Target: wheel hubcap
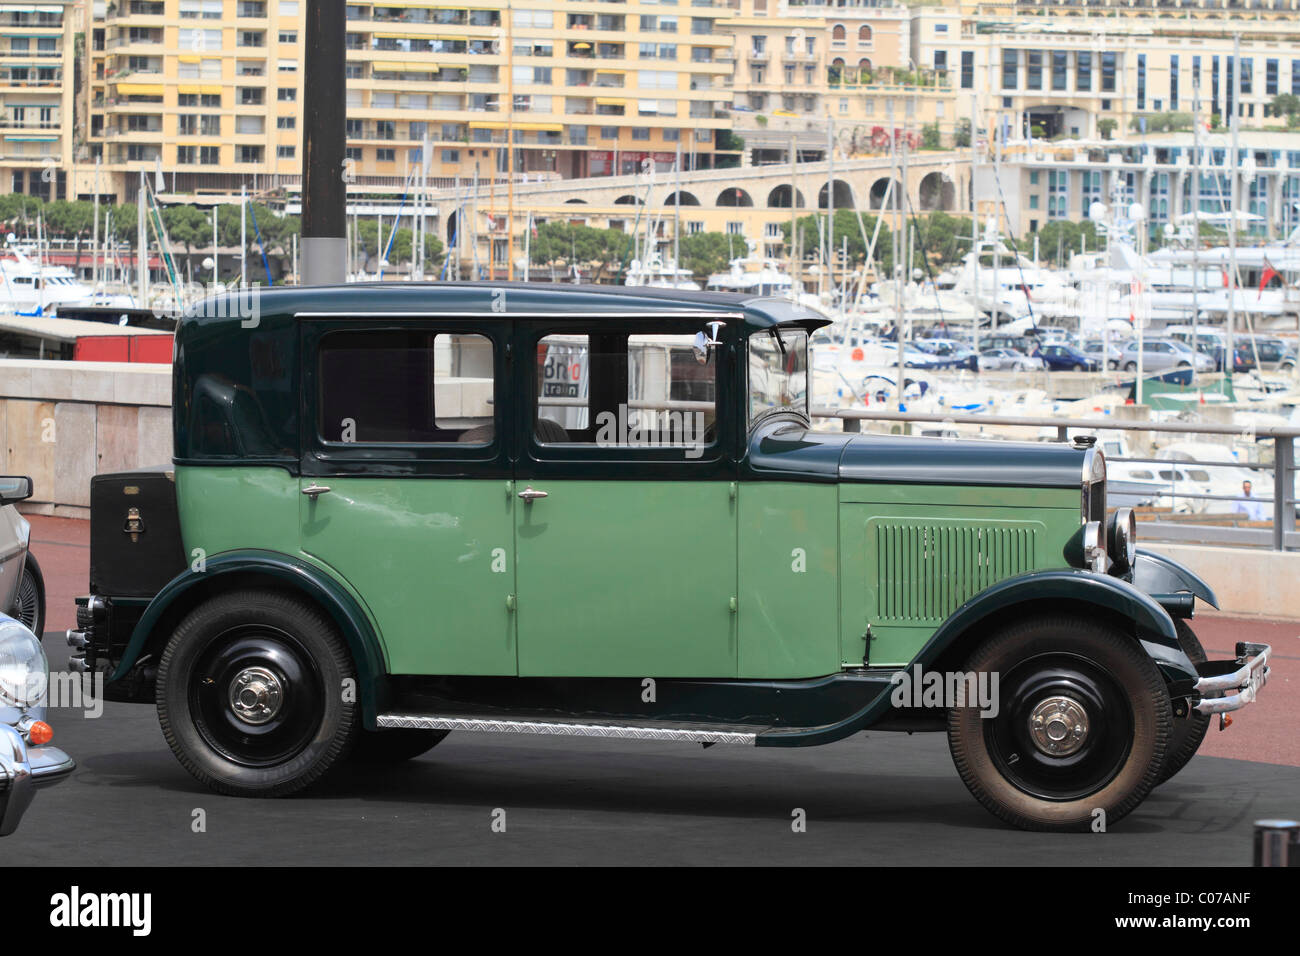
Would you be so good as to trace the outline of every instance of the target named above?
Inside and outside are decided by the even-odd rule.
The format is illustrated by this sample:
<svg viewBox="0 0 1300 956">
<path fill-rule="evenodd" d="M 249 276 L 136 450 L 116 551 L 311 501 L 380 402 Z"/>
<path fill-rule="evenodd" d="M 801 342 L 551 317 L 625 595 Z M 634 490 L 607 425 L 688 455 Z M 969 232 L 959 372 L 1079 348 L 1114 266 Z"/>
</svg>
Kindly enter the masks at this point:
<svg viewBox="0 0 1300 956">
<path fill-rule="evenodd" d="M 273 719 L 280 710 L 283 697 L 283 688 L 277 676 L 266 668 L 253 666 L 242 669 L 230 683 L 228 693 L 231 709 L 240 720 L 253 725 L 262 725 Z"/>
<path fill-rule="evenodd" d="M 1128 756 L 1134 733 L 1134 714 L 1126 695 L 1105 668 L 1082 656 L 1068 653 L 1051 653 L 1025 658 L 1002 672 L 999 689 L 1000 706 L 998 715 L 984 721 L 984 734 L 991 758 L 1004 778 L 1021 791 L 1041 799 L 1063 801 L 1081 798 L 1102 789 L 1120 770 Z"/>
<path fill-rule="evenodd" d="M 34 576 L 29 572 L 25 571 L 20 581 L 16 603 L 14 617 L 25 626 L 34 631 L 37 625 L 37 618 L 39 606 L 39 595 Z M 37 634 L 38 639 L 43 635 Z"/>
<path fill-rule="evenodd" d="M 306 748 L 318 731 L 325 712 L 325 689 L 319 669 L 309 651 L 291 634 L 267 625 L 237 626 L 216 636 L 196 661 L 189 679 L 189 706 L 196 728 L 209 747 L 230 761 L 249 767 L 266 767 L 283 763 Z"/>
<path fill-rule="evenodd" d="M 1042 701 L 1032 711 L 1029 720 L 1030 739 L 1041 752 L 1050 756 L 1066 756 L 1075 752 L 1083 746 L 1087 739 L 1089 724 L 1087 713 L 1082 704 L 1069 697 L 1053 696 Z"/>
</svg>

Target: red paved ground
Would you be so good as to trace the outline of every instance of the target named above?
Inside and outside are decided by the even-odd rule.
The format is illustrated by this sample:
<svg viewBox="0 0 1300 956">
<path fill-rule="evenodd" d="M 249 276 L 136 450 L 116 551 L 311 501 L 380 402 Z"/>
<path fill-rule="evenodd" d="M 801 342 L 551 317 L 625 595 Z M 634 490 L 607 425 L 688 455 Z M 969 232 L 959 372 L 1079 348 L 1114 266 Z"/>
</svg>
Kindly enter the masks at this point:
<svg viewBox="0 0 1300 956">
<path fill-rule="evenodd" d="M 1271 643 L 1274 649 L 1272 675 L 1258 702 L 1234 715 L 1233 725 L 1221 733 L 1214 721 L 1201 753 L 1300 767 L 1300 735 L 1297 731 L 1296 695 L 1300 685 L 1300 621 L 1257 618 L 1237 618 L 1203 612 L 1193 624 L 1210 657 L 1231 657 L 1237 640 Z M 28 516 L 32 524 L 32 546 L 43 568 L 47 592 L 47 631 L 60 633 L 75 624 L 74 598 L 87 592 L 90 522 L 80 519 Z"/>
</svg>

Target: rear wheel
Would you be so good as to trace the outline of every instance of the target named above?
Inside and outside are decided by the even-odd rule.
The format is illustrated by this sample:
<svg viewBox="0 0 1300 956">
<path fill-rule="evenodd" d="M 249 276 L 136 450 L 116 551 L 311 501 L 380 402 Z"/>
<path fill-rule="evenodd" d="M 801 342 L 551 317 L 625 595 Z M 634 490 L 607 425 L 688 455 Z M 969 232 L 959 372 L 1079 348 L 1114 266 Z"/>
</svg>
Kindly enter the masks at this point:
<svg viewBox="0 0 1300 956">
<path fill-rule="evenodd" d="M 350 758 L 354 763 L 370 765 L 396 764 L 422 755 L 445 739 L 449 732 L 445 730 L 395 729 L 391 730 L 360 732 Z"/>
<path fill-rule="evenodd" d="M 157 676 L 157 707 L 163 734 L 180 763 L 197 779 L 218 792 L 242 796 L 281 796 L 302 789 L 324 776 L 348 754 L 359 728 L 359 708 L 344 691 L 347 681 L 355 681 L 355 670 L 344 641 L 331 620 L 315 606 L 296 597 L 277 592 L 252 590 L 223 594 L 196 607 L 181 622 L 161 655 Z"/>
<path fill-rule="evenodd" d="M 1189 716 L 1173 718 L 1169 750 L 1159 781 L 1164 783 L 1182 770 L 1197 752 L 1207 733 L 1212 716 L 1193 711 Z M 1207 661 L 1207 655 L 1192 628 L 1183 619 L 1175 619 L 1179 645 L 1194 665 Z"/>
<path fill-rule="evenodd" d="M 1106 624 L 1063 617 L 1041 617 L 1015 622 L 998 631 L 975 651 L 964 670 L 998 675 L 997 712 L 985 718 L 976 706 L 949 710 L 948 733 L 951 753 L 962 780 L 981 804 L 1004 821 L 1028 830 L 1087 831 L 1099 818 L 1109 825 L 1134 810 L 1156 784 L 1168 745 L 1172 717 L 1164 681 L 1153 663 L 1133 640 Z"/>
</svg>

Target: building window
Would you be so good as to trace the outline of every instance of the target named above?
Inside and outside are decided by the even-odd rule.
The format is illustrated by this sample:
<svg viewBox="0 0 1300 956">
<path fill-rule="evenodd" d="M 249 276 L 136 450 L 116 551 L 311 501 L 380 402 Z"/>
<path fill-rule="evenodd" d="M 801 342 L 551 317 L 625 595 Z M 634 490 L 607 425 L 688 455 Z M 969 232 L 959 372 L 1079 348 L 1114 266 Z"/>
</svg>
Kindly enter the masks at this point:
<svg viewBox="0 0 1300 956">
<path fill-rule="evenodd" d="M 1042 90 L 1042 51 L 1026 51 L 1026 90 Z"/>
<path fill-rule="evenodd" d="M 1064 91 L 1068 89 L 1068 53 L 1063 51 L 1052 52 L 1052 90 L 1057 91 Z"/>
<path fill-rule="evenodd" d="M 1146 54 L 1139 54 L 1137 60 L 1136 89 L 1136 108 L 1140 111 L 1146 108 Z"/>
<path fill-rule="evenodd" d="M 1116 86 L 1117 54 L 1110 52 L 1102 52 L 1101 57 L 1101 92 L 1115 92 Z"/>
<path fill-rule="evenodd" d="M 1170 110 L 1177 110 L 1179 105 L 1179 57 L 1176 55 L 1171 55 L 1170 60 L 1170 71 L 1169 102 Z"/>
<path fill-rule="evenodd" d="M 444 163 L 458 163 L 460 160 L 460 154 L 458 149 L 445 149 L 441 151 L 441 161 Z"/>
<path fill-rule="evenodd" d="M 1076 57 L 1076 91 L 1092 91 L 1092 52 L 1077 52 Z"/>
<path fill-rule="evenodd" d="M 962 51 L 961 58 L 960 85 L 962 89 L 972 89 L 974 85 L 974 55 L 973 51 Z"/>
<path fill-rule="evenodd" d="M 376 162 L 395 162 L 395 149 L 391 148 L 380 148 L 376 150 Z"/>
<path fill-rule="evenodd" d="M 1266 62 L 1266 87 L 1265 91 L 1266 95 L 1271 97 L 1277 95 L 1279 90 L 1278 78 L 1279 74 L 1278 59 L 1268 59 Z"/>
<path fill-rule="evenodd" d="M 292 130 L 296 128 L 296 116 L 281 116 L 277 118 L 277 129 L 286 130 Z"/>
<path fill-rule="evenodd" d="M 1242 58 L 1240 61 L 1240 92 L 1244 95 L 1253 93 L 1253 58 Z"/>
<path fill-rule="evenodd" d="M 296 147 L 293 145 L 281 145 L 277 147 L 277 159 L 293 159 L 296 155 Z"/>
<path fill-rule="evenodd" d="M 278 101 L 283 102 L 296 102 L 297 98 L 296 94 L 297 92 L 296 88 L 284 88 L 282 87 L 278 89 Z"/>
<path fill-rule="evenodd" d="M 1018 89 L 1018 51 L 1013 49 L 1003 49 L 1002 54 L 1002 88 L 1008 90 Z"/>
<path fill-rule="evenodd" d="M 199 161 L 201 165 L 219 165 L 220 159 L 220 151 L 218 146 L 202 146 L 200 149 L 200 157 Z"/>
</svg>

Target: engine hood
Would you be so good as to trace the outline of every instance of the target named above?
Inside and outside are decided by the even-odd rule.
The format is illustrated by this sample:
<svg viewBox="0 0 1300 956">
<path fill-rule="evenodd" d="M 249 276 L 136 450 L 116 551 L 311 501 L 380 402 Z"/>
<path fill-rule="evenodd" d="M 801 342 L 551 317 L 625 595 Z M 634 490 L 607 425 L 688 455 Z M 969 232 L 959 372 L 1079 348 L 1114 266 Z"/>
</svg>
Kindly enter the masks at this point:
<svg viewBox="0 0 1300 956">
<path fill-rule="evenodd" d="M 1087 449 L 1063 443 L 1041 443 L 841 433 L 812 431 L 801 423 L 786 420 L 761 426 L 750 441 L 748 469 L 756 477 L 859 483 L 1007 486 L 1033 488 L 1080 488 Z"/>
</svg>

